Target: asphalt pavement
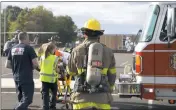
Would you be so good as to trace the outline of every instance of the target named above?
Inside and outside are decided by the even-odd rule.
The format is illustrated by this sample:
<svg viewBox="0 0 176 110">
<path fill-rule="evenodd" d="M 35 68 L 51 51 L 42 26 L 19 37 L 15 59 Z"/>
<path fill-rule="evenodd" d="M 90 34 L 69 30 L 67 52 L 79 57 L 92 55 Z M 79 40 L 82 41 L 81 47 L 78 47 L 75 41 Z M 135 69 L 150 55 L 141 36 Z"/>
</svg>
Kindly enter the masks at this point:
<svg viewBox="0 0 176 110">
<path fill-rule="evenodd" d="M 176 110 L 176 105 L 174 104 L 175 105 L 170 105 L 166 102 L 168 101 L 158 102 L 160 101 L 154 101 L 153 104 L 148 104 L 148 101 L 146 100 L 142 100 L 137 98 L 127 99 L 121 99 L 117 97 L 119 96 L 114 96 L 114 101 L 111 106 L 112 106 L 112 109 L 117 110 Z M 2 106 L 2 110 L 12 109 L 16 106 L 17 102 L 17 97 L 15 93 L 3 93 L 1 94 L 2 102 Z M 33 103 L 31 104 L 29 108 L 33 109 L 34 110 L 41 109 L 42 107 L 42 103 L 41 94 L 39 93 L 35 93 L 34 96 Z M 57 109 L 61 109 L 61 107 L 65 104 L 57 103 L 57 104 Z"/>
</svg>

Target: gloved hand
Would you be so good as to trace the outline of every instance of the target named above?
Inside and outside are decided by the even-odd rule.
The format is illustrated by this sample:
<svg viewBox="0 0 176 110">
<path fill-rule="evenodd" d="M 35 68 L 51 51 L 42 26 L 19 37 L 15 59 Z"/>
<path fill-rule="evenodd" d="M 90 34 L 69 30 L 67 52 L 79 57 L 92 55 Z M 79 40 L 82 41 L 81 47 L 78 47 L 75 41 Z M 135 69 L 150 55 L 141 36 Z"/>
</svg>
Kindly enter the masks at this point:
<svg viewBox="0 0 176 110">
<path fill-rule="evenodd" d="M 68 85 L 72 84 L 71 83 L 72 76 L 68 75 L 70 76 L 67 76 L 66 84 Z"/>
<path fill-rule="evenodd" d="M 38 67 L 35 69 L 39 72 L 40 72 L 40 68 Z"/>
<path fill-rule="evenodd" d="M 68 74 L 66 74 L 67 79 L 71 78 L 70 77 L 70 75 Z"/>
</svg>

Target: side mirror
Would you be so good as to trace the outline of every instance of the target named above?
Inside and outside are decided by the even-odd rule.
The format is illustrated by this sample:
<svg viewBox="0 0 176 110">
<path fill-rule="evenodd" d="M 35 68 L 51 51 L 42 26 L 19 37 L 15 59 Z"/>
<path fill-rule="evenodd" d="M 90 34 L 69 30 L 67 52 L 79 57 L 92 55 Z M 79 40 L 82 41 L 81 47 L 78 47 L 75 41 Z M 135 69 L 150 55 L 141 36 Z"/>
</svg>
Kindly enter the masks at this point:
<svg viewBox="0 0 176 110">
<path fill-rule="evenodd" d="M 137 34 L 134 40 L 134 43 L 137 44 L 139 40 L 142 33 L 142 29 L 140 29 Z"/>
<path fill-rule="evenodd" d="M 142 29 L 141 29 L 137 32 L 140 33 L 142 32 Z"/>
<path fill-rule="evenodd" d="M 140 36 L 140 35 L 142 32 L 142 30 L 140 29 L 137 34 L 136 36 Z"/>
<path fill-rule="evenodd" d="M 168 44 L 168 49 L 170 46 L 170 39 L 174 37 L 175 35 L 175 9 L 170 7 L 169 6 L 167 13 L 167 30 Z"/>
</svg>

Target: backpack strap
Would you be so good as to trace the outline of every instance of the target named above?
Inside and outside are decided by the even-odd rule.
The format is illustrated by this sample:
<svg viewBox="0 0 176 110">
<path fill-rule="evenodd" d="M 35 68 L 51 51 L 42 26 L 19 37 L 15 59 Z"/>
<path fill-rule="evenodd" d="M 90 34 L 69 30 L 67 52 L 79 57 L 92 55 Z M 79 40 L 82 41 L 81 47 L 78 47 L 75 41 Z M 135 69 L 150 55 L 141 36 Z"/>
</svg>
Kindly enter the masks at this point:
<svg viewBox="0 0 176 110">
<path fill-rule="evenodd" d="M 84 69 L 87 69 L 88 59 L 89 46 L 93 43 L 89 43 L 87 46 L 85 43 L 84 47 L 85 45 L 85 51 L 86 53 L 84 59 Z"/>
</svg>

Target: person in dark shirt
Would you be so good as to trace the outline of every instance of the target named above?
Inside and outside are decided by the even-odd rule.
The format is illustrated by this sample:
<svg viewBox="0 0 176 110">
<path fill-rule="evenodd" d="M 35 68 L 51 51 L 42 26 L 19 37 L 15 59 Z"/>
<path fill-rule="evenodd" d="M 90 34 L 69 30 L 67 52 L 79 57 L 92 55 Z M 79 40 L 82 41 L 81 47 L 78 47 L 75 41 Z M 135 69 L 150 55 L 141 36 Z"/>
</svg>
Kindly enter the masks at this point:
<svg viewBox="0 0 176 110">
<path fill-rule="evenodd" d="M 18 99 L 19 103 L 15 110 L 27 110 L 29 105 L 31 104 L 33 100 L 34 88 L 33 73 L 33 69 L 35 69 L 39 67 L 37 60 L 37 56 L 34 50 L 31 46 L 28 45 L 29 42 L 27 38 L 27 33 L 25 32 L 20 32 L 18 36 L 19 44 L 15 45 L 17 46 L 12 47 L 8 54 L 8 57 L 5 65 L 7 69 L 8 68 L 11 68 L 13 73 L 14 80 L 16 85 L 16 88 L 18 92 Z"/>
</svg>

